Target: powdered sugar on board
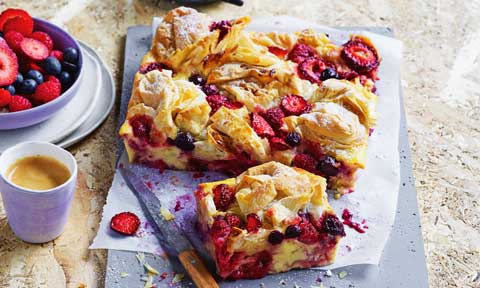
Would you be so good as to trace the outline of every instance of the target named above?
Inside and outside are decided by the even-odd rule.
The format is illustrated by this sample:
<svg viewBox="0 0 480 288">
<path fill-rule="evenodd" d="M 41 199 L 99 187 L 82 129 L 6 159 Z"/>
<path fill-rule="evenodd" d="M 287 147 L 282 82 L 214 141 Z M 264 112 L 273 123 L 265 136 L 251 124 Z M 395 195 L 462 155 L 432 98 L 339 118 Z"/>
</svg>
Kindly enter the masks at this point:
<svg viewBox="0 0 480 288">
<path fill-rule="evenodd" d="M 398 40 L 367 32 L 357 31 L 346 32 L 316 25 L 294 18 L 282 16 L 278 17 L 257 19 L 248 26 L 249 30 L 262 31 L 294 32 L 306 28 L 312 28 L 320 32 L 325 32 L 337 44 L 345 43 L 352 32 L 370 37 L 383 59 L 379 69 L 380 80 L 376 83 L 378 98 L 377 110 L 379 115 L 376 128 L 370 139 L 367 157 L 367 166 L 365 170 L 360 171 L 355 192 L 336 200 L 330 197 L 330 202 L 340 218 L 346 207 L 352 215 L 352 228 L 346 227 L 347 236 L 341 243 L 336 263 L 323 269 L 329 269 L 358 264 L 371 264 L 378 265 L 385 244 L 390 234 L 395 217 L 400 178 L 399 171 L 399 155 L 398 148 L 400 113 L 399 84 L 400 76 L 399 72 L 402 46 Z M 100 248 L 147 252 L 158 254 L 163 253 L 150 223 L 146 222 L 138 200 L 125 184 L 119 173 L 117 172 L 108 196 L 98 234 L 90 248 Z M 134 171 L 145 177 L 146 182 L 173 216 L 196 247 L 201 247 L 201 240 L 195 230 L 195 201 L 192 194 L 198 183 L 225 178 L 220 174 L 177 171 L 167 171 L 160 173 L 154 169 L 136 166 Z M 135 237 L 120 237 L 110 230 L 109 223 L 112 216 L 123 211 L 130 211 L 136 213 L 142 221 L 142 227 Z M 365 233 L 360 233 L 355 230 L 356 225 Z"/>
</svg>

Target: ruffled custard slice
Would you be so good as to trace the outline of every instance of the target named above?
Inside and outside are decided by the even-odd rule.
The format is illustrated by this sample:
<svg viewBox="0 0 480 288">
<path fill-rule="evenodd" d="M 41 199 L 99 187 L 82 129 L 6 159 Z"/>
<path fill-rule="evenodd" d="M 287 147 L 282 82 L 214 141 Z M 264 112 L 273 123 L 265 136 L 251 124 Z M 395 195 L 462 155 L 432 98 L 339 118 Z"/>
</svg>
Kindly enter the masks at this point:
<svg viewBox="0 0 480 288">
<path fill-rule="evenodd" d="M 216 262 L 218 275 L 225 279 L 246 279 L 261 278 L 268 274 L 278 273 L 297 268 L 306 268 L 326 265 L 334 263 L 339 242 L 345 235 L 343 225 L 334 213 L 327 200 L 325 179 L 301 169 L 287 166 L 277 162 L 270 162 L 250 168 L 238 177 L 216 182 L 200 184 L 195 193 L 198 217 L 201 229 L 206 236 L 205 246 Z"/>
</svg>

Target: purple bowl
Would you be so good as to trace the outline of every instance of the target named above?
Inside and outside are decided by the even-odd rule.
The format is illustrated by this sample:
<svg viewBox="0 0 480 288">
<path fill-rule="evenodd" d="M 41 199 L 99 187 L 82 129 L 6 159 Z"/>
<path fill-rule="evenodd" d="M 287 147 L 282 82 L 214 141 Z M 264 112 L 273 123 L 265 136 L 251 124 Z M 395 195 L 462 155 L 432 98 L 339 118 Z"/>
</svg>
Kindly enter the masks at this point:
<svg viewBox="0 0 480 288">
<path fill-rule="evenodd" d="M 34 31 L 43 31 L 50 35 L 55 44 L 55 50 L 63 50 L 68 47 L 75 47 L 79 52 L 78 71 L 74 77 L 75 79 L 73 84 L 57 98 L 54 100 L 45 104 L 26 110 L 17 112 L 5 113 L 0 113 L 0 130 L 6 130 L 26 127 L 34 125 L 44 121 L 51 117 L 57 112 L 71 101 L 78 91 L 83 73 L 83 53 L 77 41 L 65 31 L 59 27 L 42 19 L 34 18 Z"/>
</svg>

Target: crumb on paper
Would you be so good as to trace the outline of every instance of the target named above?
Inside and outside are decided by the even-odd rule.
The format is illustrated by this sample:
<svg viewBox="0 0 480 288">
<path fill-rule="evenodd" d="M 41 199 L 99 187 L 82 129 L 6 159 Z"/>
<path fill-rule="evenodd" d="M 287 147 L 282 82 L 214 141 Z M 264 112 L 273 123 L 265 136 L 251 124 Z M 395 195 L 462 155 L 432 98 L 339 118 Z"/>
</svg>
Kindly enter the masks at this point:
<svg viewBox="0 0 480 288">
<path fill-rule="evenodd" d="M 285 285 L 287 284 L 285 280 L 281 279 L 283 280 L 280 280 L 279 284 L 283 286 L 287 286 Z"/>
<path fill-rule="evenodd" d="M 142 281 L 145 281 L 146 282 L 144 286 L 144 288 L 153 288 L 155 287 L 153 283 L 153 276 L 149 275 L 151 276 L 146 277 L 142 277 Z"/>
<path fill-rule="evenodd" d="M 142 264 L 144 265 L 144 266 L 147 271 L 148 274 L 159 275 L 160 273 L 149 264 L 146 262 Z"/>
<path fill-rule="evenodd" d="M 140 252 L 139 251 L 136 255 L 136 257 L 140 264 L 143 264 L 145 260 L 145 256 L 144 253 Z"/>
<path fill-rule="evenodd" d="M 121 278 L 125 278 L 129 276 L 129 274 L 125 272 L 121 272 L 120 275 Z"/>
<path fill-rule="evenodd" d="M 321 283 L 318 285 L 311 285 L 310 288 L 325 288 L 325 286 Z"/>
<path fill-rule="evenodd" d="M 295 283 L 294 284 L 294 288 L 303 288 Z"/>
<path fill-rule="evenodd" d="M 184 274 L 176 274 L 172 280 L 172 283 L 177 283 L 181 282 L 184 278 Z"/>
<path fill-rule="evenodd" d="M 169 221 L 174 219 L 174 215 L 167 209 L 162 207 L 160 210 L 161 215 L 163 216 L 166 221 Z"/>
<path fill-rule="evenodd" d="M 344 279 L 347 275 L 348 273 L 346 271 L 342 271 L 338 273 L 338 278 L 340 279 Z"/>
<path fill-rule="evenodd" d="M 332 276 L 332 274 L 331 270 L 326 270 L 325 272 L 325 276 L 330 277 Z"/>
</svg>

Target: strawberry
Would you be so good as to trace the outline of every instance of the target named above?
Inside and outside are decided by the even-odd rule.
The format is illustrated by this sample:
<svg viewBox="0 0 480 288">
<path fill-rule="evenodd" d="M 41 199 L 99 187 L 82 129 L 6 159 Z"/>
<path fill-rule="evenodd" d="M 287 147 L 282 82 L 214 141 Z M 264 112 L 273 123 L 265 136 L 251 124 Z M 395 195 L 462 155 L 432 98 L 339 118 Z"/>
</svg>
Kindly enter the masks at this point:
<svg viewBox="0 0 480 288">
<path fill-rule="evenodd" d="M 10 92 L 5 89 L 0 89 L 0 108 L 4 107 L 10 104 L 11 99 L 12 97 L 10 93 Z"/>
<path fill-rule="evenodd" d="M 310 58 L 316 58 L 318 55 L 316 51 L 311 47 L 305 44 L 301 43 L 297 43 L 292 49 L 288 55 L 288 59 L 296 63 L 300 63 L 304 61 L 305 59 Z"/>
<path fill-rule="evenodd" d="M 375 49 L 366 43 L 358 39 L 354 40 L 351 40 L 343 45 L 343 49 L 341 55 L 349 67 L 350 67 L 357 72 L 363 74 L 367 73 L 373 70 L 378 67 L 379 63 L 379 58 Z"/>
<path fill-rule="evenodd" d="M 46 59 L 49 55 L 49 51 L 47 47 L 41 42 L 35 39 L 29 38 L 24 38 L 21 43 L 20 46 L 21 51 L 29 58 L 36 61 L 40 61 Z"/>
<path fill-rule="evenodd" d="M 288 94 L 282 98 L 281 105 L 283 109 L 287 115 L 295 115 L 297 116 L 302 114 L 303 113 L 310 111 L 311 107 L 308 103 L 303 97 L 296 95 L 292 94 Z"/>
<path fill-rule="evenodd" d="M 14 51 L 19 52 L 20 50 L 20 43 L 23 41 L 24 37 L 21 33 L 14 31 L 8 31 L 4 36 L 5 40 L 10 48 Z"/>
<path fill-rule="evenodd" d="M 34 100 L 40 103 L 47 103 L 57 98 L 61 93 L 61 85 L 60 81 L 56 78 L 50 75 L 46 81 L 38 85 L 33 96 L 32 96 Z"/>
<path fill-rule="evenodd" d="M 276 108 L 271 108 L 264 112 L 262 115 L 267 122 L 275 129 L 279 129 L 283 124 L 283 119 L 285 115 L 282 109 L 275 107 Z"/>
<path fill-rule="evenodd" d="M 49 35 L 47 33 L 39 31 L 37 31 L 33 33 L 32 34 L 30 37 L 37 40 L 41 42 L 47 47 L 49 51 L 52 51 L 54 45 L 53 41 Z"/>
<path fill-rule="evenodd" d="M 269 52 L 273 54 L 282 59 L 283 59 L 288 52 L 288 50 L 279 47 L 273 46 L 269 46 L 268 49 Z"/>
<path fill-rule="evenodd" d="M 31 16 L 25 11 L 21 9 L 18 9 L 10 8 L 5 10 L 0 14 L 0 30 L 4 32 L 4 34 L 7 32 L 4 27 L 7 21 L 18 18 L 22 19 L 21 24 L 25 26 L 24 27 L 20 27 L 22 31 L 17 31 L 20 32 L 31 32 L 22 35 L 27 36 L 31 34 L 33 30 L 33 26 L 34 22 Z M 11 26 L 16 26 L 18 21 L 16 21 L 12 24 L 9 25 Z"/>
<path fill-rule="evenodd" d="M 137 215 L 134 214 L 130 212 L 123 212 L 113 216 L 111 220 L 110 227 L 114 230 L 122 234 L 127 235 L 133 235 L 138 229 L 140 225 L 140 220 Z"/>
<path fill-rule="evenodd" d="M 275 150 L 281 150 L 279 151 L 287 150 L 291 148 L 282 138 L 278 137 L 271 137 L 273 138 L 269 138 L 269 142 L 272 149 Z"/>
<path fill-rule="evenodd" d="M 7 20 L 3 27 L 3 31 L 4 33 L 8 33 L 10 31 L 16 31 L 22 34 L 23 36 L 27 37 L 32 34 L 33 30 L 33 20 L 27 18 L 18 17 Z"/>
<path fill-rule="evenodd" d="M 231 204 L 235 197 L 235 193 L 234 192 L 228 185 L 224 184 L 221 184 L 216 186 L 213 190 L 214 197 L 214 203 L 217 209 L 218 210 L 223 211 L 227 210 L 230 204 Z"/>
<path fill-rule="evenodd" d="M 14 95 L 13 97 L 12 95 L 9 105 L 9 110 L 10 112 L 14 112 L 26 110 L 32 108 L 32 105 L 30 101 L 22 96 Z"/>
<path fill-rule="evenodd" d="M 260 218 L 255 213 L 251 213 L 246 216 L 247 225 L 246 223 L 246 229 L 249 233 L 251 232 L 255 233 L 258 232 L 259 228 L 263 226 L 262 225 Z"/>
<path fill-rule="evenodd" d="M 275 133 L 272 128 L 266 120 L 261 116 L 255 113 L 252 113 L 251 118 L 251 123 L 252 127 L 257 134 L 261 137 L 271 137 L 275 136 Z"/>
<path fill-rule="evenodd" d="M 16 79 L 18 72 L 18 62 L 17 57 L 13 51 L 9 47 L 5 46 L 0 46 L 0 86 L 6 86 L 12 84 Z"/>
<path fill-rule="evenodd" d="M 308 171 L 312 173 L 316 173 L 316 169 L 317 163 L 316 159 L 312 156 L 308 154 L 297 154 L 294 158 L 292 164 L 297 167 L 301 168 Z"/>
<path fill-rule="evenodd" d="M 298 65 L 298 71 L 300 78 L 310 81 L 312 83 L 316 83 L 318 84 L 322 82 L 322 73 L 327 67 L 327 65 L 321 60 L 317 58 L 308 58 L 302 62 Z"/>
<path fill-rule="evenodd" d="M 63 56 L 63 52 L 59 50 L 53 50 L 51 51 L 49 56 L 55 57 L 55 58 L 61 62 L 65 61 L 64 60 Z"/>
</svg>

